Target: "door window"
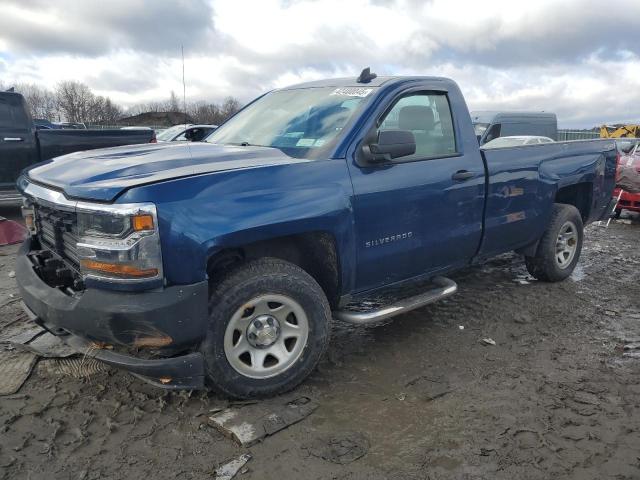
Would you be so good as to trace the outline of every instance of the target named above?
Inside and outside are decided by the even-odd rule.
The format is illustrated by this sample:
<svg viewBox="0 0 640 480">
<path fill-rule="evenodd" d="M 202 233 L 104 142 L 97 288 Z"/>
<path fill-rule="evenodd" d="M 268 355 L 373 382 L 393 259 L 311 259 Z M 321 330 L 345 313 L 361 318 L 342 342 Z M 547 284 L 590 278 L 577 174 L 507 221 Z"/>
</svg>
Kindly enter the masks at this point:
<svg viewBox="0 0 640 480">
<path fill-rule="evenodd" d="M 407 130 L 412 132 L 416 141 L 416 153 L 410 156 L 402 157 L 400 161 L 409 161 L 451 155 L 457 153 L 451 110 L 447 96 L 442 93 L 428 92 L 421 92 L 401 97 L 386 115 L 378 128 L 378 132 L 385 130 Z"/>
</svg>

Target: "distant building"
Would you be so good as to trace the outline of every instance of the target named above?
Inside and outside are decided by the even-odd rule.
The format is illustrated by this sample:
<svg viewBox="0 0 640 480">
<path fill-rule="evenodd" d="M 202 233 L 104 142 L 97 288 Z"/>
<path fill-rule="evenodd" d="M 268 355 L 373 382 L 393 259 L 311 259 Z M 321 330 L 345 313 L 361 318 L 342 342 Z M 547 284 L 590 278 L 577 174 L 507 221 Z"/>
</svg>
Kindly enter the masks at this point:
<svg viewBox="0 0 640 480">
<path fill-rule="evenodd" d="M 187 114 L 180 112 L 147 112 L 136 115 L 122 118 L 118 122 L 119 125 L 126 126 L 138 126 L 161 127 L 168 127 L 184 123 L 194 123 L 193 119 Z"/>
</svg>

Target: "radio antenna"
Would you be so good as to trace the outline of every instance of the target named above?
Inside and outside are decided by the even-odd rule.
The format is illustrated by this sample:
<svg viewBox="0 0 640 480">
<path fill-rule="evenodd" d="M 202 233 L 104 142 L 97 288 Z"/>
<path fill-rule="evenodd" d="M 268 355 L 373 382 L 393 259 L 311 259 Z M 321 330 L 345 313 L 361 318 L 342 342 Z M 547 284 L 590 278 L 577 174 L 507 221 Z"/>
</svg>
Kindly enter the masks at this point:
<svg viewBox="0 0 640 480">
<path fill-rule="evenodd" d="M 183 94 L 183 105 L 184 119 L 185 129 L 187 126 L 187 120 L 186 99 L 186 92 L 185 73 L 184 52 L 184 48 L 182 44 L 181 46 L 182 60 L 182 72 Z"/>
</svg>

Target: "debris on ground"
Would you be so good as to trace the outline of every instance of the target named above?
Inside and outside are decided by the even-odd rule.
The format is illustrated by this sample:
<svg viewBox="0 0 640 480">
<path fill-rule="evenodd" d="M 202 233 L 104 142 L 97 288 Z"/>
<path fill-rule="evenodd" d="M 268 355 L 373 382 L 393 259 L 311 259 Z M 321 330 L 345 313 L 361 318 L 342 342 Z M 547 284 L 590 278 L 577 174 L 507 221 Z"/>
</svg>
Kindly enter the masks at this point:
<svg viewBox="0 0 640 480">
<path fill-rule="evenodd" d="M 28 235 L 28 231 L 25 226 L 15 221 L 6 219 L 5 217 L 0 216 L 0 246 L 9 245 L 21 243 Z"/>
<path fill-rule="evenodd" d="M 215 473 L 216 475 L 216 480 L 229 480 L 233 479 L 236 475 L 247 463 L 253 457 L 247 453 L 226 463 L 220 467 L 216 469 Z"/>
<path fill-rule="evenodd" d="M 490 345 L 495 346 L 496 344 L 496 343 L 493 339 L 489 338 L 483 338 L 481 341 L 482 344 L 486 345 Z"/>
<path fill-rule="evenodd" d="M 536 279 L 530 275 L 526 274 L 518 274 L 513 280 L 514 282 L 520 285 L 528 285 L 532 282 L 536 281 Z"/>
<path fill-rule="evenodd" d="M 285 428 L 302 420 L 315 411 L 318 405 L 307 397 L 301 397 L 293 401 L 285 404 L 269 401 L 248 405 L 241 408 L 230 408 L 209 417 L 210 422 L 219 431 L 232 439 L 242 446 L 248 447 L 271 435 Z"/>
<path fill-rule="evenodd" d="M 20 349 L 30 351 L 41 357 L 50 358 L 65 358 L 77 354 L 74 350 L 63 342 L 60 338 L 55 336 L 48 332 L 45 332 L 27 343 L 8 341 Z"/>
<path fill-rule="evenodd" d="M 28 343 L 38 336 L 46 332 L 42 327 L 38 326 L 31 326 L 24 329 L 18 333 L 7 337 L 0 337 L 0 342 L 4 343 L 8 343 L 14 345 L 23 345 Z"/>
<path fill-rule="evenodd" d="M 0 395 L 11 395 L 17 392 L 29 376 L 36 362 L 37 356 L 32 353 L 28 352 L 0 351 Z"/>
<path fill-rule="evenodd" d="M 334 434 L 318 438 L 309 443 L 302 446 L 302 449 L 312 456 L 323 459 L 329 462 L 342 465 L 350 463 L 364 456 L 368 453 L 370 446 L 369 440 L 362 433 L 356 432 L 349 432 L 347 433 Z"/>
</svg>

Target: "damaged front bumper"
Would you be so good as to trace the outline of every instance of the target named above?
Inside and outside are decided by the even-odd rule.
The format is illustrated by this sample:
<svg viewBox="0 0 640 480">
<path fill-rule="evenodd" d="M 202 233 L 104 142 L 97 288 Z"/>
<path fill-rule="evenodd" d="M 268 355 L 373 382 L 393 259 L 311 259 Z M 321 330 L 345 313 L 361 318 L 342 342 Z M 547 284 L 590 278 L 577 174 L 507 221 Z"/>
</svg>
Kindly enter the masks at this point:
<svg viewBox="0 0 640 480">
<path fill-rule="evenodd" d="M 125 370 L 159 387 L 175 389 L 199 389 L 204 387 L 204 362 L 201 353 L 193 351 L 206 333 L 208 285 L 206 281 L 190 285 L 168 287 L 156 290 L 140 292 L 125 292 L 95 289 L 89 289 L 72 294 L 50 286 L 37 275 L 30 246 L 30 240 L 26 240 L 19 252 L 16 263 L 16 278 L 25 310 L 33 321 L 59 337 L 78 353 L 88 355 L 115 367 Z M 131 351 L 143 353 L 154 352 L 150 358 L 142 358 Z"/>
</svg>

